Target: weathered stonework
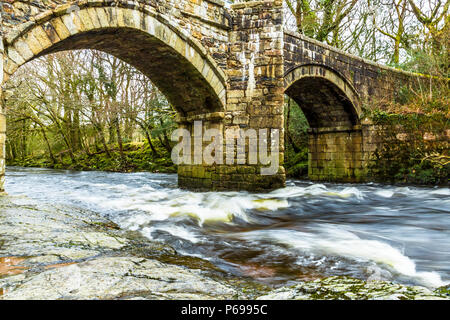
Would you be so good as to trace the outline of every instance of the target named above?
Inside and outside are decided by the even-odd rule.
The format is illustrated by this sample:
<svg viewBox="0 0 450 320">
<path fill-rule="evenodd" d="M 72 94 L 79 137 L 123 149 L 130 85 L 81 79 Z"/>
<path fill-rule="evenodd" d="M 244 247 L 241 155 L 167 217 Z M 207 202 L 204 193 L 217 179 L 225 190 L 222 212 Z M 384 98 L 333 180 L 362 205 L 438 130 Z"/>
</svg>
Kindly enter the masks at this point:
<svg viewBox="0 0 450 320">
<path fill-rule="evenodd" d="M 363 146 L 362 141 L 361 126 L 354 126 L 351 128 L 334 128 L 310 129 L 309 134 L 309 145 L 310 149 L 308 161 L 308 177 L 313 180 L 326 181 L 358 182 L 363 181 L 365 176 L 365 167 L 363 157 Z"/>
<path fill-rule="evenodd" d="M 251 128 L 256 129 L 280 129 L 280 145 L 283 146 L 283 103 L 284 95 L 283 72 L 283 40 L 282 1 L 266 1 L 264 2 L 249 2 L 232 5 L 231 10 L 232 28 L 229 33 L 229 42 L 227 50 L 227 66 L 225 70 L 228 79 L 227 86 L 227 102 L 223 119 L 216 119 L 216 123 L 206 124 L 205 129 L 213 125 L 219 126 L 224 135 L 226 131 Z M 282 162 L 284 157 L 283 148 L 280 149 L 280 168 L 275 175 L 260 175 L 260 166 L 249 164 L 249 140 L 246 143 L 245 164 L 217 165 L 209 167 L 204 165 L 186 166 L 179 166 L 178 174 L 180 186 L 191 188 L 222 190 L 228 190 L 233 189 L 259 191 L 270 190 L 284 186 L 285 180 L 285 174 Z M 229 153 L 234 152 L 236 160 L 240 159 L 235 150 L 231 151 L 226 149 L 224 140 L 224 150 Z"/>
<path fill-rule="evenodd" d="M 317 69 L 317 74 L 320 75 L 319 71 L 327 70 L 343 80 L 345 85 L 349 86 L 359 99 L 359 107 L 357 102 L 353 101 L 356 111 L 360 110 L 362 104 L 379 103 L 392 100 L 398 92 L 399 88 L 409 83 L 412 78 L 418 76 L 411 73 L 388 67 L 347 53 L 315 40 L 306 37 L 300 34 L 284 30 L 284 70 L 285 78 L 289 79 L 297 68 L 304 68 L 305 66 L 322 67 Z M 293 83 L 291 78 L 286 89 Z M 326 89 L 321 86 L 321 90 Z M 346 95 L 349 91 L 345 90 Z"/>
<path fill-rule="evenodd" d="M 222 132 L 241 129 L 279 129 L 279 168 L 276 174 L 264 176 L 260 174 L 261 165 L 249 164 L 249 156 L 254 156 L 247 140 L 244 155 L 226 149 L 224 140 L 224 152 L 232 153 L 240 164 L 208 165 L 201 161 L 191 165 L 180 165 L 178 171 L 180 188 L 226 190 L 232 189 L 262 191 L 285 186 L 285 172 L 283 167 L 284 151 L 284 94 L 291 96 L 302 108 L 311 126 L 310 137 L 309 174 L 312 180 L 361 181 L 365 179 L 367 162 L 375 147 L 360 121 L 363 105 L 394 98 L 397 91 L 412 75 L 364 60 L 284 29 L 282 0 L 239 1 L 227 8 L 221 0 L 146 0 L 16 1 L 1 1 L 2 9 L 0 52 L 0 81 L 2 85 L 22 65 L 37 57 L 62 50 L 85 49 L 98 49 L 114 55 L 133 65 L 151 78 L 178 111 L 180 127 L 188 129 L 193 136 L 194 121 L 203 120 L 203 130 L 214 128 Z M 5 130 L 4 102 L 0 108 L 0 192 L 3 188 L 5 161 Z"/>
<path fill-rule="evenodd" d="M 220 49 L 225 52 L 225 43 L 218 47 L 207 47 L 182 27 L 181 22 L 163 15 L 150 5 L 130 6 L 129 2 L 80 1 L 76 10 L 70 5 L 57 6 L 54 10 L 41 12 L 33 19 L 25 23 L 27 27 L 5 28 L 6 57 L 4 66 L 5 80 L 26 62 L 36 57 L 57 51 L 89 48 L 101 50 L 117 56 L 133 65 L 150 77 L 154 82 L 183 115 L 187 115 L 222 110 L 225 104 L 226 84 L 226 76 L 219 66 L 221 59 L 215 60 L 216 52 Z M 216 38 L 223 38 L 222 29 L 210 27 L 218 30 L 214 34 Z M 185 21 L 195 20 L 193 16 Z"/>
<path fill-rule="evenodd" d="M 5 161 L 6 155 L 6 121 L 3 98 L 3 90 L 1 85 L 0 88 L 0 193 L 4 192 L 5 170 L 6 165 Z M 3 59 L 4 53 L 3 36 L 3 32 L 0 32 L 0 80 L 0 84 L 3 84 L 4 78 L 3 72 L 1 70 L 3 70 Z M 2 16 L 0 13 L 0 28 L 3 24 Z"/>
<path fill-rule="evenodd" d="M 354 56 L 302 35 L 284 30 L 284 75 L 285 93 L 296 101 L 303 111 L 310 125 L 309 136 L 309 158 L 308 175 L 311 180 L 328 181 L 359 182 L 367 179 L 367 168 L 375 151 L 381 147 L 380 141 L 375 141 L 373 131 L 377 130 L 375 126 L 361 121 L 364 106 L 376 105 L 381 107 L 388 102 L 393 101 L 402 87 L 409 86 L 414 82 L 423 81 L 416 75 L 388 67 Z"/>
<path fill-rule="evenodd" d="M 362 123 L 363 149 L 363 163 L 365 166 L 365 174 L 371 179 L 377 180 L 389 178 L 393 179 L 392 172 L 388 172 L 385 168 L 396 167 L 406 156 L 407 158 L 410 154 L 404 152 L 416 152 L 430 155 L 435 152 L 439 154 L 439 150 L 450 150 L 450 128 L 446 128 L 444 124 L 434 123 L 433 126 L 423 124 L 419 127 L 408 125 L 407 120 L 403 123 L 399 122 L 395 124 L 391 123 L 380 123 L 374 124 L 369 121 Z M 448 176 L 445 181 L 439 182 L 448 184 Z M 445 169 L 441 172 L 444 176 Z M 437 179 L 440 177 L 433 176 Z M 400 173 L 396 171 L 394 174 Z"/>
</svg>

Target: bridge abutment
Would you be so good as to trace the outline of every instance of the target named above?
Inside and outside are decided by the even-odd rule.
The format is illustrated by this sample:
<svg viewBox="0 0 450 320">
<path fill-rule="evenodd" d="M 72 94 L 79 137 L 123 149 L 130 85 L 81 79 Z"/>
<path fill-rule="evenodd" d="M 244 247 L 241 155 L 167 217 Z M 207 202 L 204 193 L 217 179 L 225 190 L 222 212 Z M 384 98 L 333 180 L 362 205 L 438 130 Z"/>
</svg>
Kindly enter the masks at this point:
<svg viewBox="0 0 450 320">
<path fill-rule="evenodd" d="M 220 130 L 223 135 L 223 163 L 208 164 L 180 165 L 178 171 L 180 187 L 195 189 L 263 191 L 285 186 L 284 153 L 284 128 L 283 33 L 283 22 L 282 1 L 253 1 L 233 4 L 231 10 L 232 27 L 229 33 L 226 73 L 228 77 L 227 88 L 227 103 L 222 119 L 218 118 L 213 122 L 203 122 L 204 132 L 212 127 Z M 259 154 L 252 154 L 251 145 L 261 139 L 267 139 L 267 153 L 277 152 L 277 168 L 273 174 L 267 175 L 261 173 L 261 169 L 270 165 L 260 162 Z M 245 139 L 245 151 L 238 153 L 236 139 L 252 130 L 256 133 L 257 141 L 251 141 L 252 137 Z M 181 125 L 189 129 L 194 140 L 195 136 L 192 129 L 192 121 Z M 261 137 L 260 130 L 267 130 L 267 137 Z M 278 139 L 277 151 L 272 144 L 274 139 Z M 256 156 L 258 160 L 256 164 L 250 158 Z M 230 148 L 226 145 L 231 141 L 234 147 Z M 227 158 L 233 159 L 232 163 L 228 162 Z"/>
<path fill-rule="evenodd" d="M 360 125 L 350 127 L 322 128 L 317 128 L 309 129 L 308 177 L 314 181 L 356 182 L 364 181 L 366 177 L 366 169 L 365 155 L 363 151 L 363 133 Z"/>
<path fill-rule="evenodd" d="M 269 190 L 285 186 L 285 171 L 283 166 L 284 156 L 284 88 L 283 76 L 284 71 L 283 46 L 283 10 L 282 1 L 245 1 L 231 5 L 232 27 L 229 33 L 228 59 L 226 72 L 228 76 L 227 95 L 227 103 L 224 121 L 224 131 L 245 132 L 249 130 L 255 130 L 258 135 L 258 140 L 262 139 L 260 129 L 268 131 L 268 152 L 276 152 L 271 149 L 273 140 L 278 138 L 278 168 L 273 175 L 261 175 L 261 167 L 265 167 L 258 158 L 258 164 L 251 164 L 249 160 L 252 152 L 249 146 L 250 140 L 246 139 L 245 164 L 235 165 L 219 168 L 224 173 L 216 185 L 221 189 L 243 189 L 252 191 L 259 190 Z M 270 136 L 277 131 L 279 137 Z"/>
<path fill-rule="evenodd" d="M 0 193 L 4 192 L 5 173 L 6 161 L 6 120 L 4 104 L 4 99 L 2 86 L 3 82 L 3 71 L 2 73 L 3 67 L 4 53 L 3 36 L 1 32 L 0 35 L 0 93 Z M 0 13 L 0 26 L 1 28 L 2 18 Z"/>
</svg>

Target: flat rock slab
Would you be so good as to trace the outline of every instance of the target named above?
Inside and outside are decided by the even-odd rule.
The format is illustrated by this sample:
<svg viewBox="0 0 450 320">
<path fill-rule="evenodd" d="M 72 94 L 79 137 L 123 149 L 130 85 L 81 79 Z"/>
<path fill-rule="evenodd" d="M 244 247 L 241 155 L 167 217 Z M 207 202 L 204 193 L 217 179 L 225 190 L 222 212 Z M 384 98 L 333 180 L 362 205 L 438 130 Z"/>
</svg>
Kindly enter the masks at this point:
<svg viewBox="0 0 450 320">
<path fill-rule="evenodd" d="M 19 279 L 11 289 L 4 292 L 2 299 L 116 299 L 120 298 L 127 299 L 135 298 L 154 299 L 232 299 L 236 297 L 237 293 L 234 289 L 202 275 L 200 270 L 192 270 L 178 266 L 165 264 L 154 260 L 126 257 L 103 257 L 79 263 L 55 268 L 24 278 Z"/>
<path fill-rule="evenodd" d="M 32 200 L 22 197 L 0 196 L 0 256 L 26 256 L 30 257 L 49 256 L 54 256 L 53 263 L 84 259 L 119 249 L 127 245 L 129 240 L 109 227 L 112 222 L 90 211 L 54 205 L 37 204 Z"/>
</svg>

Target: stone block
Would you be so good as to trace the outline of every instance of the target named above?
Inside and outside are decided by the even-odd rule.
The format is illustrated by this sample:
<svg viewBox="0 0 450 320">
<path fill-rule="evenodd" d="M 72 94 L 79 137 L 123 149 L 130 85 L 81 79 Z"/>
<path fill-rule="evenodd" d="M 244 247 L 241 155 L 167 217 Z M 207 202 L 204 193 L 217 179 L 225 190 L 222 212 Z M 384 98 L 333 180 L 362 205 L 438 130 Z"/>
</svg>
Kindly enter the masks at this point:
<svg viewBox="0 0 450 320">
<path fill-rule="evenodd" d="M 107 16 L 104 8 L 96 7 L 98 8 L 95 8 L 96 15 L 100 24 L 102 28 L 106 28 L 110 26 L 108 16 Z M 126 23 L 127 27 L 132 25 L 131 18 L 132 20 L 131 10 L 128 10 L 122 9 L 124 13 L 124 19 Z"/>
<path fill-rule="evenodd" d="M 53 26 L 54 25 L 50 22 L 48 22 L 42 25 L 42 27 L 47 35 L 51 43 L 55 44 L 56 43 L 60 41 L 62 41 L 61 40 L 57 32 Z"/>
<path fill-rule="evenodd" d="M 60 40 L 63 40 L 67 38 L 71 35 L 69 31 L 64 23 L 61 19 L 62 18 L 54 18 L 56 19 L 52 19 L 51 23 L 58 36 Z"/>
<path fill-rule="evenodd" d="M 85 30 L 93 30 L 95 27 L 93 23 L 89 13 L 88 10 L 84 9 L 79 11 L 78 12 L 78 16 L 85 27 Z M 115 8 L 114 9 L 115 11 Z"/>
<path fill-rule="evenodd" d="M 89 15 L 90 19 L 94 29 L 98 29 L 102 27 L 102 26 L 98 17 L 95 8 L 87 8 L 86 10 Z M 118 8 L 120 9 L 117 9 L 117 15 L 122 12 L 122 9 Z M 118 23 L 119 25 L 119 22 Z"/>
</svg>

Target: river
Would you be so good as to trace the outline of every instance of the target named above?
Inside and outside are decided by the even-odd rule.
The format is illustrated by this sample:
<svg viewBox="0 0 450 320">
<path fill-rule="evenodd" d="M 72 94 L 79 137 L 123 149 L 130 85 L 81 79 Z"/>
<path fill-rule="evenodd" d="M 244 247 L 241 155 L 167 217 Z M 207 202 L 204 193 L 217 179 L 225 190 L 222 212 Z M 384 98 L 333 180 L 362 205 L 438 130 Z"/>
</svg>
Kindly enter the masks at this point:
<svg viewBox="0 0 450 320">
<path fill-rule="evenodd" d="M 122 228 L 139 232 L 150 241 L 160 241 L 170 245 L 180 253 L 205 259 L 233 275 L 251 277 L 261 282 L 274 286 L 290 284 L 298 280 L 307 280 L 336 275 L 344 275 L 366 280 L 376 279 L 435 288 L 450 283 L 450 188 L 440 187 L 399 186 L 376 184 L 348 184 L 314 183 L 309 181 L 289 180 L 285 188 L 262 194 L 242 192 L 193 192 L 177 188 L 177 176 L 172 174 L 138 173 L 84 172 L 30 168 L 7 167 L 5 188 L 10 196 L 25 196 L 38 203 L 61 204 L 78 209 L 88 209 L 110 219 Z"/>
</svg>

